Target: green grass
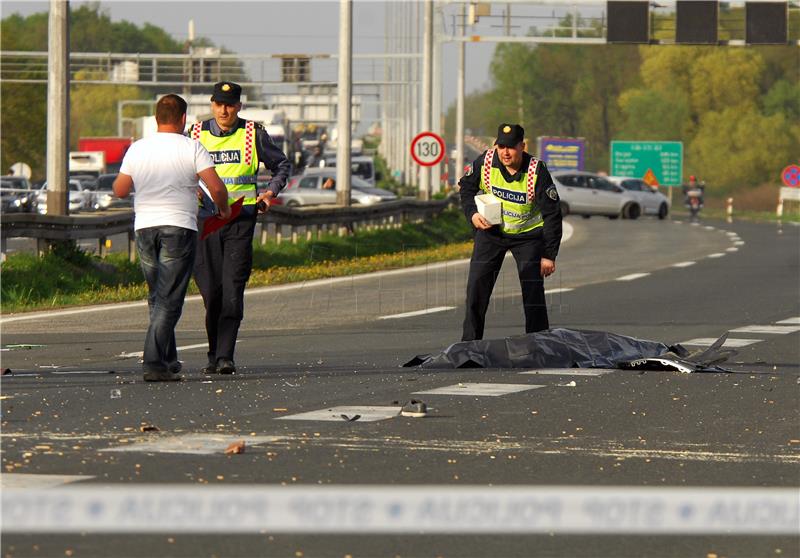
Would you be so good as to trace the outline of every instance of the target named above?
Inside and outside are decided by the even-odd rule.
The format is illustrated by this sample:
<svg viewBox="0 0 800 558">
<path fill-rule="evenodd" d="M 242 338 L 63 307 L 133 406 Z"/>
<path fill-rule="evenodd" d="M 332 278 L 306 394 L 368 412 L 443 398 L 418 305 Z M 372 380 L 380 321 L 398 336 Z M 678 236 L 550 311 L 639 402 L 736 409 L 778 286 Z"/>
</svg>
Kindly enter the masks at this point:
<svg viewBox="0 0 800 558">
<path fill-rule="evenodd" d="M 467 257 L 471 249 L 471 233 L 461 211 L 449 210 L 427 223 L 405 225 L 398 229 L 360 231 L 347 237 L 327 236 L 307 242 L 255 245 L 253 273 L 248 285 L 259 286 L 353 274 Z M 80 251 L 70 244 L 62 244 L 41 258 L 30 254 L 13 254 L 2 265 L 2 281 L 0 285 L 0 299 L 3 313 L 38 310 L 70 306 L 117 302 L 146 299 L 147 291 L 138 263 L 130 263 L 124 254 L 112 254 L 103 260 Z M 188 292 L 197 293 L 197 287 L 192 281 Z"/>
</svg>

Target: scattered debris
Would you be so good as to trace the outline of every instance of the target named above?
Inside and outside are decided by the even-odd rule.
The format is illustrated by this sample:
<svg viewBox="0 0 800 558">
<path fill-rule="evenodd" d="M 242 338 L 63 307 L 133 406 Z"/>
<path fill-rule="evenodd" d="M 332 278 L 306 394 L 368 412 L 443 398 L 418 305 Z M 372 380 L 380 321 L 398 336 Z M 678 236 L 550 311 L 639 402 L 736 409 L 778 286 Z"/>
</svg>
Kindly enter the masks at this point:
<svg viewBox="0 0 800 558">
<path fill-rule="evenodd" d="M 237 454 L 241 454 L 245 453 L 246 445 L 245 440 L 240 440 L 230 444 L 225 450 L 224 454 L 228 455 Z"/>
<path fill-rule="evenodd" d="M 110 392 L 110 398 L 113 399 L 119 399 L 123 396 L 120 389 L 112 389 Z"/>
<path fill-rule="evenodd" d="M 147 424 L 142 424 L 140 427 L 140 431 L 143 432 L 157 432 L 161 430 L 157 427 L 153 425 Z"/>
<path fill-rule="evenodd" d="M 351 417 L 345 414 L 340 414 L 341 418 L 346 421 L 351 422 L 357 421 L 361 416 L 360 414 L 356 414 Z"/>
<path fill-rule="evenodd" d="M 275 412 L 287 412 L 288 410 L 288 408 L 279 408 L 277 407 L 272 409 L 274 413 Z"/>
<path fill-rule="evenodd" d="M 12 370 L 9 368 L 2 368 L 2 370 L 0 373 L 0 375 L 12 375 Z"/>
<path fill-rule="evenodd" d="M 415 418 L 424 418 L 427 414 L 427 407 L 426 403 L 421 401 L 415 400 L 411 400 L 402 407 L 400 412 L 401 416 Z"/>
<path fill-rule="evenodd" d="M 577 385 L 575 381 L 570 381 L 570 382 L 562 384 L 557 384 L 561 387 L 576 387 Z"/>
</svg>

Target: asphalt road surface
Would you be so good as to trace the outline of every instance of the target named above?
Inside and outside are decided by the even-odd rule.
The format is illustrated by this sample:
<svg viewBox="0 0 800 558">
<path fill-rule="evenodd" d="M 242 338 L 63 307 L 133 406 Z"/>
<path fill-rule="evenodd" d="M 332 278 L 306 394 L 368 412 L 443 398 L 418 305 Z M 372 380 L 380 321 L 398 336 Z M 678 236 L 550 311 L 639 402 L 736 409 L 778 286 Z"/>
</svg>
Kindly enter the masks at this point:
<svg viewBox="0 0 800 558">
<path fill-rule="evenodd" d="M 736 222 L 624 221 L 568 218 L 575 231 L 562 248 L 556 274 L 547 281 L 551 326 L 607 331 L 697 348 L 727 333 L 738 354 L 724 364 L 731 373 L 643 372 L 615 370 L 422 370 L 400 367 L 415 355 L 437 352 L 460 339 L 467 262 L 451 262 L 407 270 L 249 290 L 236 356 L 237 375 L 204 377 L 198 371 L 206 362 L 201 300 L 188 298 L 177 334 L 185 380 L 169 384 L 144 384 L 138 362 L 148 317 L 143 303 L 2 317 L 2 375 L 3 556 L 271 556 L 306 557 L 421 556 L 784 557 L 800 555 L 800 227 Z M 487 320 L 486 339 L 522 334 L 521 300 L 513 265 L 508 261 L 498 282 Z M 413 398 L 428 402 L 428 417 L 398 417 L 399 406 Z"/>
</svg>

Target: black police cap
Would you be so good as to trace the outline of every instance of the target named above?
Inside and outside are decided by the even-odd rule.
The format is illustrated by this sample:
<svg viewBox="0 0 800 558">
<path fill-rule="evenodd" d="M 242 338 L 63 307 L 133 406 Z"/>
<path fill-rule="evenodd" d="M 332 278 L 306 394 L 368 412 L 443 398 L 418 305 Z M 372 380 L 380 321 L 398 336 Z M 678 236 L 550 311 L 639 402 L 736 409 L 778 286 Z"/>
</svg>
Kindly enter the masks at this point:
<svg viewBox="0 0 800 558">
<path fill-rule="evenodd" d="M 214 85 L 214 91 L 211 97 L 211 101 L 232 105 L 239 103 L 242 89 L 240 85 L 232 82 L 219 82 Z"/>
<path fill-rule="evenodd" d="M 514 147 L 524 140 L 524 129 L 519 124 L 509 124 L 503 123 L 498 128 L 497 138 L 495 143 L 499 146 L 510 147 Z"/>
</svg>

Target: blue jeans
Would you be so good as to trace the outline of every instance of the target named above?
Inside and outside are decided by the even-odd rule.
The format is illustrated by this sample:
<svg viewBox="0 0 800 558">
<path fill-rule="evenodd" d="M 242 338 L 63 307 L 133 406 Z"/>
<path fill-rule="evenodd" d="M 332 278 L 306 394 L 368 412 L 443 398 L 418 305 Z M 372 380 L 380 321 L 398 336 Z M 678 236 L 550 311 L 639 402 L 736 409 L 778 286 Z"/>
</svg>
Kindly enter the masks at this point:
<svg viewBox="0 0 800 558">
<path fill-rule="evenodd" d="M 143 360 L 143 371 L 164 371 L 177 366 L 177 354 L 175 338 L 175 328 L 180 318 L 186 292 L 193 268 L 197 241 L 197 231 L 173 226 L 160 226 L 136 230 L 136 244 L 141 267 L 149 288 L 149 307 L 150 321 L 145 340 Z"/>
</svg>

